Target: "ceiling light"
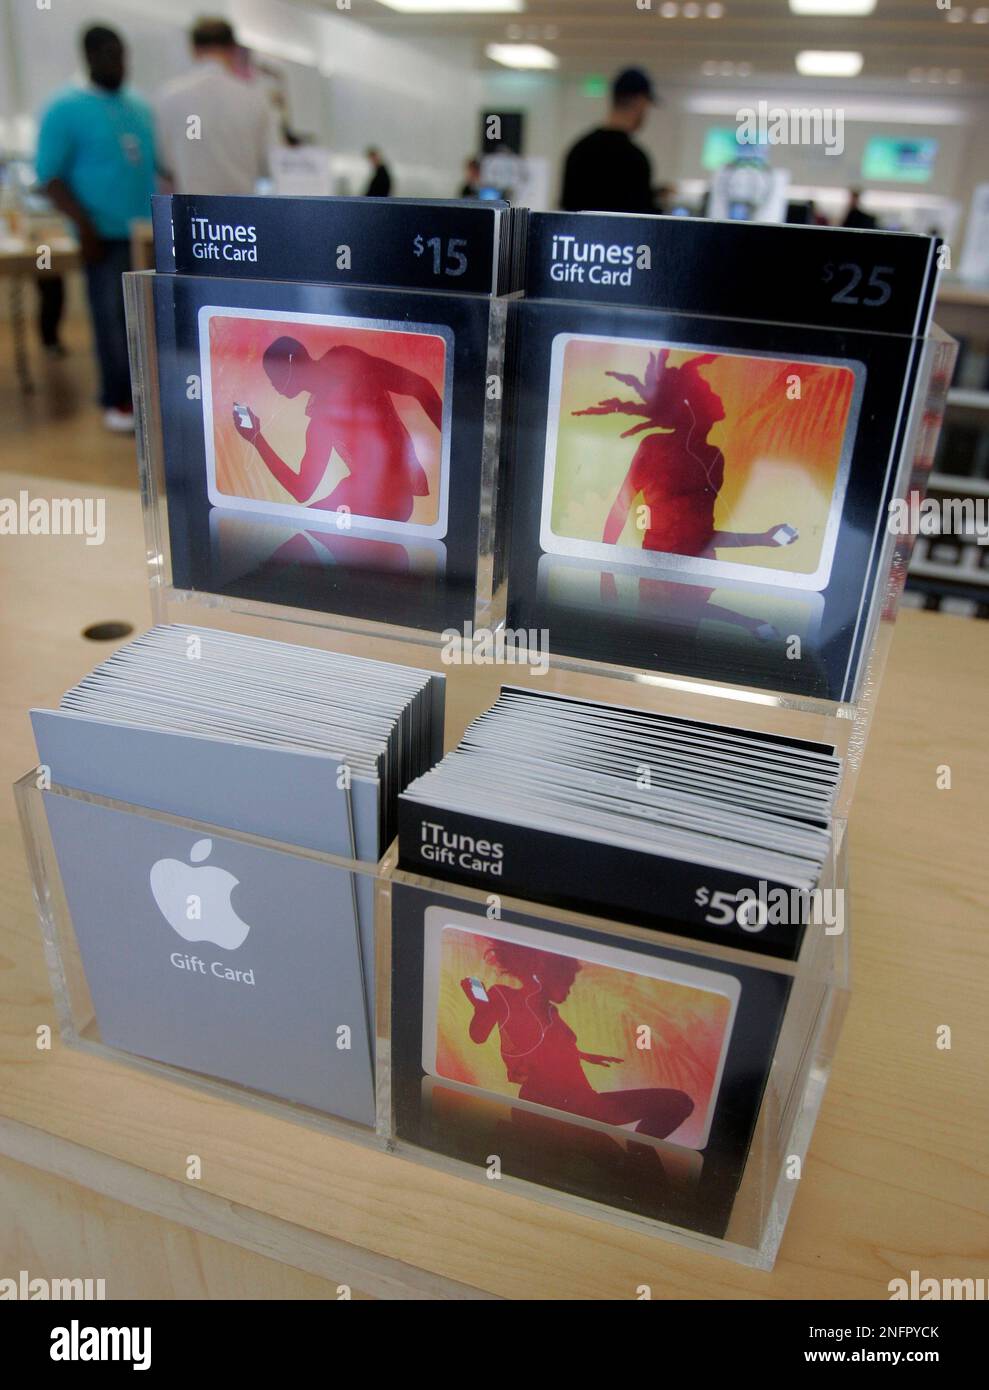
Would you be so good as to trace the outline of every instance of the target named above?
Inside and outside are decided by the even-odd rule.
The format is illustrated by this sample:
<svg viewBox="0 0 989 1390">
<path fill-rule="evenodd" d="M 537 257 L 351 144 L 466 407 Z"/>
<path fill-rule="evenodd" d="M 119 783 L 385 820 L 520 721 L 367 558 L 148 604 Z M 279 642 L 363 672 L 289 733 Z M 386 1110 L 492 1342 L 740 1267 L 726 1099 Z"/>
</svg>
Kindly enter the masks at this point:
<svg viewBox="0 0 989 1390">
<path fill-rule="evenodd" d="M 863 64 L 863 56 L 860 52 L 840 51 L 805 50 L 796 55 L 796 68 L 801 75 L 816 77 L 855 77 L 861 72 Z"/>
<path fill-rule="evenodd" d="M 963 23 L 967 15 L 967 10 L 962 7 L 954 7 L 946 12 L 947 21 L 953 23 Z"/>
<path fill-rule="evenodd" d="M 662 18 L 672 18 L 676 17 L 679 11 L 679 6 L 671 0 L 664 0 L 660 7 L 660 14 Z"/>
<path fill-rule="evenodd" d="M 870 15 L 875 9 L 877 0 L 789 0 L 789 7 L 792 13 L 805 16 L 818 16 L 827 15 L 851 17 Z"/>
<path fill-rule="evenodd" d="M 959 84 L 963 79 L 963 74 L 961 70 L 956 68 L 947 69 L 945 76 L 946 80 L 950 84 Z"/>
<path fill-rule="evenodd" d="M 705 5 L 705 14 L 707 18 L 716 19 L 722 17 L 725 11 L 725 7 L 718 0 L 714 0 L 714 3 L 709 3 Z"/>
<path fill-rule="evenodd" d="M 694 19 L 699 17 L 701 13 L 701 7 L 699 3 L 695 3 L 695 0 L 688 0 L 688 3 L 684 4 L 683 9 L 683 14 L 686 19 Z"/>
<path fill-rule="evenodd" d="M 925 126 L 958 126 L 970 119 L 970 114 L 963 105 L 956 103 L 920 104 L 906 96 L 895 100 L 867 97 L 843 98 L 842 105 L 846 122 L 863 121 Z M 738 92 L 718 93 L 706 89 L 682 96 L 682 107 L 685 111 L 706 116 L 737 117 L 739 106 Z M 770 106 L 792 107 L 794 93 L 785 89 L 777 92 L 765 91 L 764 98 Z"/>
<path fill-rule="evenodd" d="M 493 43 L 487 45 L 485 49 L 486 56 L 493 61 L 511 68 L 533 70 L 546 70 L 558 68 L 559 59 L 556 55 L 539 45 L 522 43 L 507 44 Z"/>
<path fill-rule="evenodd" d="M 398 12 L 413 14 L 498 13 L 523 11 L 525 7 L 524 0 L 381 0 L 382 4 Z"/>
<path fill-rule="evenodd" d="M 972 17 L 973 22 L 979 24 L 984 24 L 989 23 L 989 8 L 982 7 L 974 11 Z"/>
<path fill-rule="evenodd" d="M 719 70 L 717 62 L 709 60 L 702 63 L 701 71 L 706 76 L 717 76 Z"/>
</svg>

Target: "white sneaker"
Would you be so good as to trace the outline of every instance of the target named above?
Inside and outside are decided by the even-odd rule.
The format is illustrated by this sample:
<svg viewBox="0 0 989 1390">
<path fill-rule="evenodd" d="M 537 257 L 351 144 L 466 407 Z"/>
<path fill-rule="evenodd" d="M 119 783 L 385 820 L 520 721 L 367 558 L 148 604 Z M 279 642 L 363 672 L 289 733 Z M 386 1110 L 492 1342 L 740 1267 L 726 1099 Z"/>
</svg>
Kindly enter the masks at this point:
<svg viewBox="0 0 989 1390">
<path fill-rule="evenodd" d="M 124 411 L 114 408 L 104 410 L 103 421 L 105 428 L 116 433 L 133 433 L 135 429 L 135 424 L 133 411 Z"/>
</svg>

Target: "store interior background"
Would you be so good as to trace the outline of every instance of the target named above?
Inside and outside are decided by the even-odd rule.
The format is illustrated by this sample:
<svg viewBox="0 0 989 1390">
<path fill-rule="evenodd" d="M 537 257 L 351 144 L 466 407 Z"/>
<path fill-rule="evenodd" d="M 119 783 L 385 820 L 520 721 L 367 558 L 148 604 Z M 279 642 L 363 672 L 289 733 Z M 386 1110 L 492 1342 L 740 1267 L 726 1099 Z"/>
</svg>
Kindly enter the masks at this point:
<svg viewBox="0 0 989 1390">
<path fill-rule="evenodd" d="M 484 111 L 524 113 L 524 154 L 546 160 L 546 207 L 556 203 L 564 154 L 573 140 L 600 121 L 607 107 L 607 84 L 618 69 L 633 62 L 648 70 L 663 100 L 637 138 L 651 155 L 655 185 L 668 187 L 672 203 L 698 208 L 710 180 L 702 160 L 709 132 L 734 126 L 738 110 L 765 100 L 770 106 L 838 108 L 844 113 L 844 150 L 830 155 L 820 146 L 778 146 L 771 162 L 790 171 L 790 200 L 810 199 L 829 222 L 840 224 L 853 186 L 863 188 L 863 204 L 884 226 L 938 232 L 949 240 L 957 269 L 974 188 L 989 181 L 989 7 L 971 3 L 939 9 L 939 0 L 880 0 L 868 16 L 798 16 L 785 0 L 726 0 L 716 4 L 646 0 L 518 0 L 518 13 L 413 13 L 371 0 L 327 0 L 323 7 L 269 0 L 36 0 L 0 0 L 0 153 L 30 160 L 39 110 L 79 69 L 78 34 L 90 22 L 117 27 L 128 47 L 131 86 L 148 98 L 190 65 L 187 36 L 191 21 L 204 13 L 223 14 L 284 94 L 291 129 L 331 152 L 335 191 L 361 193 L 368 180 L 367 146 L 379 146 L 393 175 L 393 193 L 405 196 L 453 197 L 463 181 L 465 159 L 478 151 L 481 116 Z M 7 423 L 6 466 L 12 471 L 136 487 L 133 439 L 107 438 L 95 407 L 83 290 L 76 272 L 69 279 L 65 361 L 50 362 L 31 344 L 37 390 L 27 397 L 13 377 L 8 295 L 0 281 L 0 408 Z M 969 478 L 966 488 L 986 495 L 989 461 L 987 356 L 989 293 L 986 304 L 938 315 L 966 341 L 937 469 Z M 917 560 L 939 568 L 917 601 L 981 616 L 982 551 L 949 553 Z M 871 182 L 862 175 L 862 151 L 871 137 L 937 140 L 936 158 L 925 183 Z M 806 49 L 860 52 L 863 71 L 853 79 L 801 77 L 796 55 Z M 519 71 L 486 56 L 489 44 L 536 44 L 556 61 L 552 70 Z"/>
<path fill-rule="evenodd" d="M 697 199 L 704 181 L 701 157 L 708 129 L 733 125 L 737 109 L 763 99 L 771 105 L 841 107 L 845 114 L 845 150 L 834 156 L 815 146 L 778 149 L 775 161 L 790 169 L 794 197 L 813 197 L 833 221 L 843 212 L 849 186 L 863 186 L 884 222 L 959 236 L 973 186 L 989 179 L 989 6 L 939 8 L 938 0 L 879 0 L 872 14 L 860 18 L 796 16 L 784 0 L 726 0 L 719 6 L 680 4 L 668 19 L 662 0 L 640 10 L 635 0 L 526 0 L 518 13 L 405 13 L 373 0 L 352 0 L 345 13 L 331 0 L 321 7 L 270 0 L 173 0 L 166 8 L 147 0 L 51 0 L 52 10 L 1 0 L 5 35 L 0 70 L 0 113 L 4 148 L 31 152 L 37 111 L 79 68 L 76 38 L 84 24 L 98 20 L 116 27 L 129 43 L 132 85 L 147 97 L 190 66 L 186 36 L 191 20 L 207 11 L 227 16 L 241 41 L 283 77 L 293 128 L 332 150 L 340 191 L 360 192 L 368 174 L 363 150 L 379 144 L 392 168 L 397 193 L 407 196 L 452 196 L 461 182 L 463 160 L 476 150 L 480 111 L 525 111 L 525 154 L 548 158 L 556 174 L 569 143 L 598 120 L 607 106 L 603 87 L 615 71 L 634 62 L 649 70 L 664 101 L 639 137 L 652 154 L 657 182 L 675 185 L 686 200 Z M 865 142 L 873 135 L 908 138 L 935 137 L 939 145 L 930 180 L 922 187 L 862 182 L 861 162 Z M 798 52 L 837 49 L 862 53 L 862 72 L 853 79 L 812 79 L 796 73 Z M 484 54 L 488 44 L 537 44 L 558 60 L 552 71 L 516 71 L 497 64 Z"/>
</svg>

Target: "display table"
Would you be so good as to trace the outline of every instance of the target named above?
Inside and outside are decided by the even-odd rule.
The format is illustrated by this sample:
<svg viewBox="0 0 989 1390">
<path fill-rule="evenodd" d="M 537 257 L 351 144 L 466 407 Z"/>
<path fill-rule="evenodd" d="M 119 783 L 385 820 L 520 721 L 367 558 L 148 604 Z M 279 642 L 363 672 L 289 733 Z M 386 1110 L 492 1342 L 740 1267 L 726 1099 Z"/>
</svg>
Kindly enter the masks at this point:
<svg viewBox="0 0 989 1390">
<path fill-rule="evenodd" d="M 34 390 L 28 348 L 27 320 L 31 312 L 25 303 L 25 287 L 34 279 L 65 274 L 80 267 L 81 261 L 76 243 L 62 232 L 54 235 L 40 226 L 30 238 L 0 240 L 0 276 L 8 281 L 9 295 L 9 317 L 13 338 L 15 369 L 21 390 L 28 395 Z M 51 250 L 51 267 L 40 272 L 37 265 L 38 247 L 47 240 Z"/>
<path fill-rule="evenodd" d="M 987 1244 L 987 1023 L 985 913 L 989 892 L 983 795 L 989 780 L 989 752 L 982 728 L 989 677 L 989 625 L 907 610 L 899 621 L 851 821 L 854 941 L 852 1004 L 775 1271 L 764 1274 L 501 1191 L 498 1184 L 466 1181 L 63 1046 L 55 1034 L 50 1050 L 38 1050 L 37 1028 L 56 1021 L 9 785 L 36 761 L 26 708 L 51 703 L 111 648 L 80 637 L 89 622 L 122 618 L 141 628 L 149 622 L 138 494 L 106 491 L 108 537 L 102 548 L 68 537 L 0 537 L 3 829 L 0 871 L 0 1153 L 119 1200 L 371 1296 L 635 1299 L 647 1285 L 653 1298 L 885 1299 L 893 1277 L 972 1277 L 980 1272 Z M 127 1294 L 126 1269 L 91 1269 L 83 1236 L 73 1243 L 71 1221 L 65 1228 L 60 1273 L 109 1275 L 111 1296 Z M 0 496 L 59 495 L 58 483 L 0 474 Z M 30 1249 L 33 1205 L 6 1214 Z M 187 1159 L 194 1154 L 202 1161 L 202 1179 L 187 1180 Z M 951 790 L 937 790 L 940 766 L 951 767 Z M 951 1027 L 951 1050 L 937 1047 L 940 1026 Z"/>
<path fill-rule="evenodd" d="M 947 332 L 956 337 L 972 335 L 981 338 L 985 337 L 986 316 L 989 311 L 989 285 L 964 281 L 951 277 L 945 277 L 939 284 L 935 316 L 937 323 Z"/>
</svg>

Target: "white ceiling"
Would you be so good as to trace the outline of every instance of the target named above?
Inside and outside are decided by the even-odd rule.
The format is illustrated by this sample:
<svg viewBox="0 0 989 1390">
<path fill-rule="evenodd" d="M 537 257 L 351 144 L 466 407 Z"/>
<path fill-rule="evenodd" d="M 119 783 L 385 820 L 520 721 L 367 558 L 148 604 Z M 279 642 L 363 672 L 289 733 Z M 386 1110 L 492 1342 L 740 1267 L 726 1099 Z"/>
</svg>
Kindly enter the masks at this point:
<svg viewBox="0 0 989 1390">
<path fill-rule="evenodd" d="M 541 44 L 559 58 L 558 74 L 564 77 L 608 76 L 619 67 L 635 62 L 649 69 L 658 85 L 718 85 L 719 75 L 704 75 L 703 64 L 741 63 L 752 65 L 745 82 L 760 88 L 770 78 L 777 89 L 781 80 L 820 88 L 822 80 L 802 80 L 795 72 L 795 55 L 802 49 L 853 49 L 865 55 L 861 77 L 850 82 L 828 82 L 834 90 L 902 88 L 904 95 L 989 92 L 989 23 L 972 22 L 976 10 L 989 17 L 989 0 L 954 5 L 955 20 L 933 0 L 879 0 L 872 15 L 860 18 L 797 17 L 790 12 L 786 0 L 721 0 L 725 13 L 716 19 L 704 16 L 705 0 L 698 0 L 701 16 L 686 19 L 681 0 L 677 17 L 663 18 L 660 0 L 528 0 L 523 13 L 484 15 L 467 14 L 409 15 L 393 10 L 376 0 L 351 0 L 350 13 L 356 21 L 398 36 L 424 39 L 459 38 L 473 46 L 477 67 L 500 70 L 483 55 L 486 44 L 516 41 Z M 339 13 L 334 0 L 322 0 L 326 9 Z M 929 81 L 932 68 L 940 81 Z"/>
</svg>

